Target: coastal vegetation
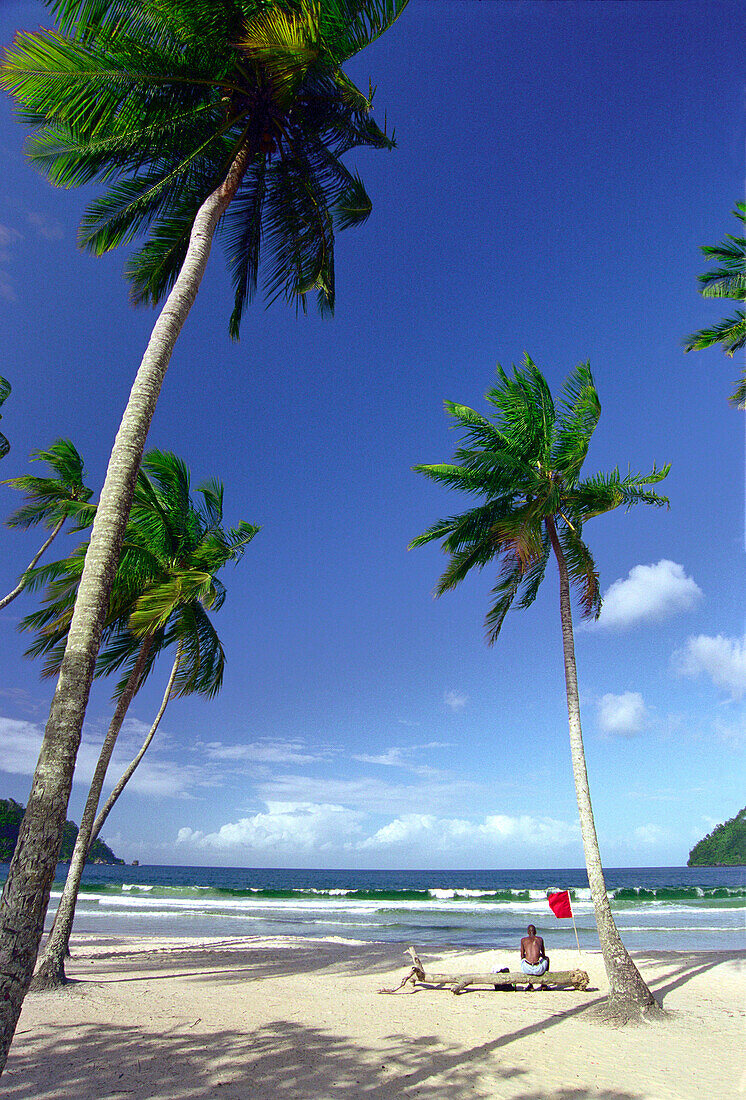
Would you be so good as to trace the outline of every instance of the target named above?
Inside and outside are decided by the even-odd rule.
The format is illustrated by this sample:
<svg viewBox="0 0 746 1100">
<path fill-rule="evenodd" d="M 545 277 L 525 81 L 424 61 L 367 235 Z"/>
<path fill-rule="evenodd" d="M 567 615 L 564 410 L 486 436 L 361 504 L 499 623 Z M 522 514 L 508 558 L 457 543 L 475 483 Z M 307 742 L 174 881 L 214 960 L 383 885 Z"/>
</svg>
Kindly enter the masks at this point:
<svg viewBox="0 0 746 1100">
<path fill-rule="evenodd" d="M 702 246 L 701 251 L 707 259 L 717 261 L 719 266 L 698 276 L 702 296 L 708 298 L 723 298 L 742 302 L 746 301 L 746 237 L 728 234 L 723 242 L 713 246 Z M 685 339 L 685 350 L 703 349 L 719 343 L 729 357 L 746 346 L 746 314 L 741 310 L 736 310 L 736 317 L 724 319 L 712 326 L 695 333 Z M 743 370 L 730 401 L 741 409 L 746 408 L 746 374 Z M 746 226 L 746 203 L 738 202 L 733 214 Z"/>
<path fill-rule="evenodd" d="M 90 205 L 81 224 L 80 242 L 99 255 L 146 232 L 146 243 L 128 261 L 126 271 L 135 301 L 163 304 L 139 368 L 110 457 L 27 810 L 0 907 L 0 1072 L 4 1066 L 40 941 L 87 702 L 138 471 L 166 369 L 205 272 L 213 238 L 219 230 L 225 242 L 235 292 L 230 334 L 237 338 L 244 307 L 256 291 L 262 243 L 268 252 L 266 290 L 270 301 L 282 297 L 303 308 L 310 293 L 323 313 L 334 308 L 334 233 L 365 222 L 372 208 L 361 178 L 344 165 L 341 158 L 353 148 L 392 149 L 394 142 L 371 118 L 372 94 L 361 93 L 341 66 L 382 35 L 402 13 L 408 0 L 294 0 L 284 4 L 253 0 L 217 5 L 211 0 L 165 0 L 145 5 L 139 0 L 46 0 L 60 30 L 19 35 L 0 68 L 0 86 L 18 99 L 22 119 L 34 127 L 29 156 L 55 184 L 68 187 L 100 181 L 109 188 Z"/>
<path fill-rule="evenodd" d="M 12 799 L 0 799 L 0 862 L 10 862 L 16 845 L 25 809 L 23 805 Z M 95 864 L 122 865 L 125 861 L 117 857 L 105 842 L 99 839 L 89 849 L 86 862 Z M 59 855 L 60 862 L 67 862 L 71 859 L 79 829 L 74 822 L 67 820 L 65 824 Z"/>
<path fill-rule="evenodd" d="M 691 850 L 687 862 L 687 866 L 746 866 L 746 806 L 736 816 L 721 824 L 699 841 Z"/>
<path fill-rule="evenodd" d="M 667 506 L 667 499 L 646 488 L 666 478 L 669 466 L 643 474 L 597 473 L 581 481 L 580 474 L 601 409 L 589 364 L 581 362 L 567 378 L 558 412 L 545 379 L 527 354 L 522 368 L 515 367 L 512 379 L 498 366 L 498 384 L 485 395 L 497 414 L 494 421 L 463 405 L 448 401 L 444 405 L 463 434 L 463 445 L 456 451 L 454 464 L 418 465 L 413 468 L 439 484 L 480 498 L 484 501 L 461 515 L 440 520 L 411 542 L 411 548 L 439 539 L 450 560 L 435 589 L 436 597 L 454 588 L 472 572 L 499 561 L 498 576 L 485 622 L 488 644 L 496 642 L 510 606 L 526 609 L 535 601 L 552 553 L 557 563 L 571 756 L 587 871 L 599 937 L 610 988 L 608 1011 L 611 1016 L 622 1019 L 656 1010 L 656 1002 L 624 946 L 615 925 L 607 895 L 591 802 L 582 735 L 570 592 L 577 594 L 582 618 L 597 619 L 601 606 L 599 579 L 592 554 L 582 535 L 585 522 L 622 506 L 628 509 L 637 504 Z"/>
<path fill-rule="evenodd" d="M 50 534 L 30 561 L 15 587 L 0 599 L 0 610 L 19 596 L 28 582 L 29 575 L 69 519 L 72 531 L 80 531 L 91 525 L 96 510 L 89 503 L 93 491 L 85 485 L 83 460 L 71 440 L 59 439 L 46 450 L 32 452 L 31 460 L 46 462 L 56 476 L 46 477 L 27 475 L 7 479 L 3 483 L 26 494 L 26 502 L 4 521 L 9 528 L 26 529 L 40 525 L 50 530 Z"/>
</svg>

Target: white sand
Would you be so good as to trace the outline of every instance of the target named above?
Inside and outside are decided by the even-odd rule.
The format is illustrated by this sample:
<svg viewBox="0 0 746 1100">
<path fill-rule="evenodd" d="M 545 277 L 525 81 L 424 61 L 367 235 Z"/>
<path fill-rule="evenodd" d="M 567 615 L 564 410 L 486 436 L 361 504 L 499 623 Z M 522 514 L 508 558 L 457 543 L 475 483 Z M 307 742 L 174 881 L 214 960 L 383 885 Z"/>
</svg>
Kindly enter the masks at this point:
<svg viewBox="0 0 746 1100">
<path fill-rule="evenodd" d="M 637 964 L 669 1014 L 663 1022 L 616 1029 L 589 1019 L 587 1010 L 602 998 L 607 985 L 600 955 L 583 953 L 582 966 L 591 976 L 591 990 L 534 992 L 471 991 L 458 996 L 442 989 L 381 996 L 377 989 L 397 985 L 409 963 L 400 946 L 297 939 L 168 940 L 89 937 L 76 947 L 68 972 L 73 981 L 62 992 L 28 995 L 0 1089 L 0 1095 L 18 1099 L 108 1100 L 112 1098 L 223 1098 L 229 1100 L 325 1100 L 333 1097 L 531 1100 L 735 1100 L 746 1095 L 742 1063 L 745 954 L 656 952 L 636 954 Z M 505 953 L 484 952 L 433 954 L 419 951 L 428 970 L 472 972 L 517 962 Z M 552 951 L 552 969 L 578 966 L 577 951 Z"/>
</svg>

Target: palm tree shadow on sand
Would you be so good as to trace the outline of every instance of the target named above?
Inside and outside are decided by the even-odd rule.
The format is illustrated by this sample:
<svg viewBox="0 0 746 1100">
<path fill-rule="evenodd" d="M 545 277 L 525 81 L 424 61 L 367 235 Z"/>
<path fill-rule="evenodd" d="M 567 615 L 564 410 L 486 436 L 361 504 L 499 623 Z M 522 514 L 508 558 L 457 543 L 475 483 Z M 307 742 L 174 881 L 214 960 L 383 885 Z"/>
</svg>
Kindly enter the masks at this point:
<svg viewBox="0 0 746 1100">
<path fill-rule="evenodd" d="M 482 1060 L 484 1052 L 497 1044 L 487 1044 L 468 1052 L 428 1035 L 414 1040 L 392 1035 L 385 1044 L 370 1049 L 326 1031 L 280 1020 L 248 1032 L 197 1030 L 200 1021 L 177 1023 L 171 1031 L 158 1037 L 144 1036 L 140 1028 L 91 1025 L 71 1031 L 64 1023 L 54 1024 L 26 1044 L 22 1026 L 2 1080 L 8 1100 L 32 1097 L 43 1100 L 68 1096 L 129 1097 L 176 1096 L 185 1100 L 201 1100 L 218 1096 L 231 1100 L 274 1100 L 361 1096 L 373 1100 L 388 1100 L 393 1096 L 428 1098 L 468 1095 L 479 1100 L 494 1100 L 496 1083 L 521 1077 L 526 1069 Z M 518 1095 L 515 1100 L 643 1100 L 637 1092 L 571 1087 L 540 1095 L 532 1089 Z"/>
</svg>

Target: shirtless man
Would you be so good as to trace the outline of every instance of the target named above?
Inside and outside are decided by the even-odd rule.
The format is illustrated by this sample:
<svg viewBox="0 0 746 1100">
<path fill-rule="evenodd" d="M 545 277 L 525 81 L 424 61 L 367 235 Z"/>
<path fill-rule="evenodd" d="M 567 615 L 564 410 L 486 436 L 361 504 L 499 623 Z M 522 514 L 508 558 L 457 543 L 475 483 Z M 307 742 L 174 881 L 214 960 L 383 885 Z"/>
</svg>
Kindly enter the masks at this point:
<svg viewBox="0 0 746 1100">
<path fill-rule="evenodd" d="M 546 956 L 543 938 L 537 935 L 535 926 L 529 925 L 527 929 L 528 935 L 522 938 L 520 948 L 521 970 L 527 975 L 539 977 L 545 974 L 549 968 L 549 960 Z M 529 983 L 526 991 L 532 991 L 533 986 Z M 542 982 L 541 989 L 547 988 Z"/>
</svg>

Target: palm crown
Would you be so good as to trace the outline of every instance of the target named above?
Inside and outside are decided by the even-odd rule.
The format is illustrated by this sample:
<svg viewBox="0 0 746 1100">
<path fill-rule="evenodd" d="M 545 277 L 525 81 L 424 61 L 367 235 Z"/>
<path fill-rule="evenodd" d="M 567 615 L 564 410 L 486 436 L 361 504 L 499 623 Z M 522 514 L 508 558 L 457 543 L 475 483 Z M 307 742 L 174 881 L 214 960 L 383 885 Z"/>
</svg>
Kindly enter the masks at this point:
<svg viewBox="0 0 746 1100">
<path fill-rule="evenodd" d="M 702 296 L 710 298 L 725 298 L 746 302 L 746 239 L 728 234 L 723 242 L 714 246 L 703 246 L 701 250 L 705 258 L 719 262 L 719 266 L 699 276 Z M 685 339 L 685 350 L 703 349 L 719 343 L 727 355 L 732 357 L 735 352 L 746 346 L 746 313 L 736 309 L 736 317 L 722 320 L 710 328 L 700 330 Z M 730 400 L 741 408 L 746 407 L 746 376 L 742 376 Z M 746 203 L 737 203 L 733 214 L 746 226 Z"/>
<path fill-rule="evenodd" d="M 135 497 L 104 630 L 104 644 L 98 660 L 97 675 L 106 675 L 122 667 L 125 673 L 117 685 L 116 695 L 123 690 L 138 657 L 143 638 L 152 640 L 140 683 L 149 675 L 159 651 L 175 643 L 180 646 L 180 662 L 172 694 L 179 696 L 195 692 L 212 697 L 221 687 L 225 659 L 223 647 L 207 612 L 219 609 L 225 599 L 225 589 L 217 574 L 227 563 L 238 561 L 259 528 L 243 522 L 227 531 L 222 524 L 223 488 L 219 481 L 208 482 L 199 488 L 197 501 L 191 497 L 189 472 L 183 461 L 168 452 L 152 451 L 146 455 L 138 479 Z M 35 587 L 48 584 L 44 608 L 24 618 L 22 626 L 39 632 L 27 655 L 46 655 L 45 676 L 58 672 L 87 546 L 83 546 L 67 559 L 36 570 L 30 583 Z"/>
<path fill-rule="evenodd" d="M 583 525 L 589 519 L 623 505 L 628 508 L 637 503 L 666 505 L 668 500 L 645 488 L 666 478 L 669 465 L 645 475 L 621 475 L 618 469 L 581 480 L 580 473 L 601 410 L 589 363 L 579 363 L 565 383 L 559 411 L 555 407 L 546 380 L 527 354 L 522 368 L 515 367 L 512 379 L 498 366 L 499 384 L 487 392 L 486 399 L 499 413 L 494 423 L 470 408 L 446 400 L 446 408 L 464 434 L 464 445 L 457 450 L 454 465 L 418 465 L 413 468 L 436 482 L 485 498 L 483 503 L 461 515 L 440 520 L 410 543 L 411 548 L 439 538 L 451 559 L 436 588 L 436 596 L 455 587 L 475 567 L 480 570 L 495 558 L 502 560 L 486 622 L 488 641 L 495 642 L 507 613 L 516 598 L 521 609 L 535 601 L 556 536 L 585 617 L 598 617 L 601 605 L 599 579 L 592 555 L 583 538 Z"/>
<path fill-rule="evenodd" d="M 46 462 L 56 477 L 43 477 L 24 475 L 6 480 L 2 483 L 26 493 L 27 501 L 6 519 L 6 526 L 26 529 L 41 524 L 50 529 L 61 520 L 71 518 L 76 520 L 74 530 L 82 530 L 92 523 L 95 507 L 88 503 L 94 492 L 84 484 L 84 466 L 82 457 L 70 440 L 58 439 L 48 449 L 32 452 L 31 459 Z"/>
<path fill-rule="evenodd" d="M 248 152 L 248 166 L 222 227 L 235 294 L 230 330 L 237 337 L 245 302 L 256 292 L 261 244 L 271 253 L 264 284 L 269 298 L 285 295 L 305 304 L 305 295 L 315 289 L 322 310 L 334 306 L 334 232 L 365 221 L 372 207 L 360 178 L 343 165 L 340 157 L 354 147 L 392 148 L 393 140 L 371 119 L 372 91 L 365 96 L 344 74 L 340 65 L 385 31 L 405 7 L 407 0 L 147 0 L 45 0 L 59 20 L 60 30 L 19 35 L 0 70 L 0 83 L 21 101 L 24 120 L 35 127 L 29 154 L 55 184 L 70 187 L 101 179 L 109 188 L 89 206 L 80 227 L 80 244 L 98 255 L 147 231 L 147 241 L 126 263 L 135 301 L 158 302 L 174 283 L 186 254 L 192 223 L 201 204 L 223 180 L 239 153 Z"/>
</svg>

